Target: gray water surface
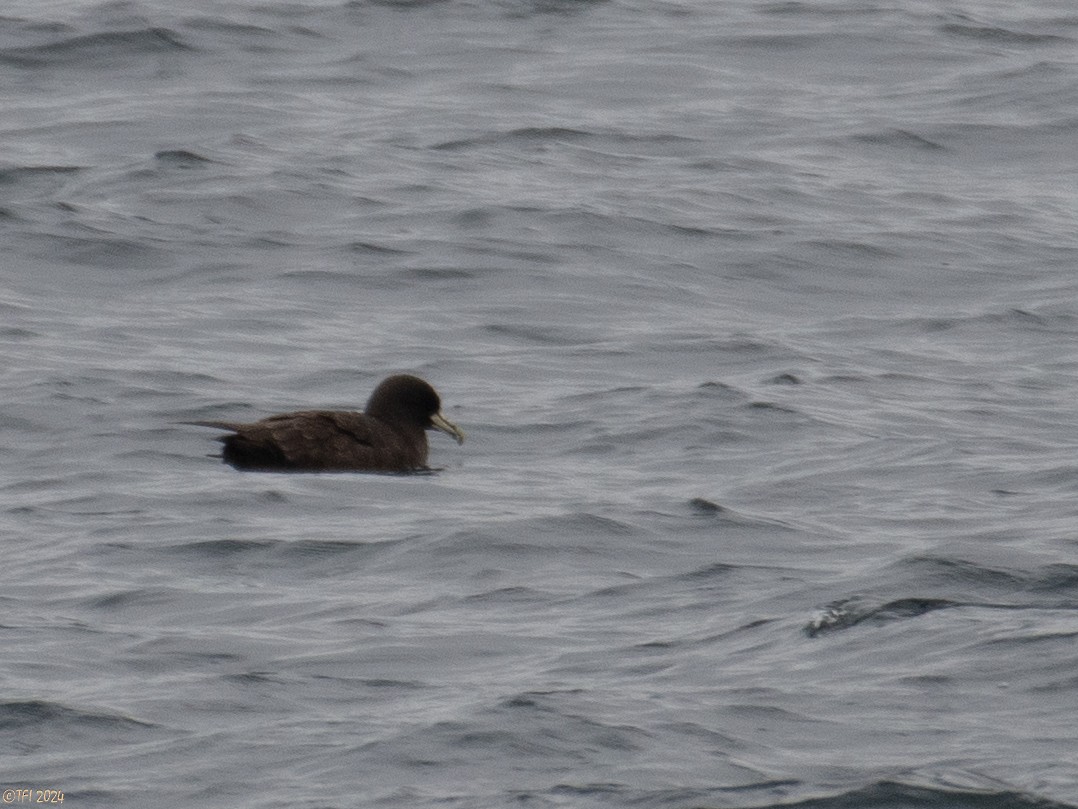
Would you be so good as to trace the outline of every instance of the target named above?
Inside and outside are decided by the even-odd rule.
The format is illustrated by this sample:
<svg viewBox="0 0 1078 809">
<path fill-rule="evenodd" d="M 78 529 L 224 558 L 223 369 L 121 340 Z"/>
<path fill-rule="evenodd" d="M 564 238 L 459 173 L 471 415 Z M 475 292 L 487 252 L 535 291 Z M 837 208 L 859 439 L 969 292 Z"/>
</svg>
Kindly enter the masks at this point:
<svg viewBox="0 0 1078 809">
<path fill-rule="evenodd" d="M 0 788 L 63 789 L 68 807 L 452 807 L 811 807 L 815 809 L 1078 807 L 1078 361 L 1078 16 L 1070 3 L 778 2 L 333 2 L 12 0 L 0 16 L 0 381 Z M 432 433 L 431 476 L 243 474 L 220 464 L 212 434 L 183 421 L 251 418 L 302 407 L 360 407 L 382 376 L 403 370 L 429 379 L 469 438 L 463 447 Z"/>
</svg>

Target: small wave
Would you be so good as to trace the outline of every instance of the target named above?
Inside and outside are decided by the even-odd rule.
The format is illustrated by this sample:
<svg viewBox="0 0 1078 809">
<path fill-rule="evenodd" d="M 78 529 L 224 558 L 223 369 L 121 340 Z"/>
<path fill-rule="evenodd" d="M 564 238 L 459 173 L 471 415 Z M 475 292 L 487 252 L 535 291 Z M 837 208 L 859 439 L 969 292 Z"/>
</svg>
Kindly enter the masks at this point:
<svg viewBox="0 0 1078 809">
<path fill-rule="evenodd" d="M 376 255 L 380 256 L 389 255 L 404 255 L 409 253 L 409 251 L 367 241 L 352 241 L 345 246 L 349 253 L 360 255 Z"/>
<path fill-rule="evenodd" d="M 280 544 L 281 540 L 257 540 L 235 539 L 221 539 L 203 540 L 174 545 L 164 550 L 183 555 L 191 555 L 202 558 L 215 559 L 230 558 L 247 554 L 264 552 Z"/>
<path fill-rule="evenodd" d="M 593 7 L 607 3 L 610 0 L 520 0 L 512 5 L 510 16 L 525 16 L 531 14 L 571 15 L 585 12 Z"/>
<path fill-rule="evenodd" d="M 919 134 L 903 129 L 893 128 L 876 132 L 866 133 L 851 136 L 854 141 L 868 144 L 898 147 L 909 147 L 931 151 L 942 151 L 946 149 L 944 145 Z"/>
<path fill-rule="evenodd" d="M 41 45 L 6 49 L 0 52 L 0 62 L 19 67 L 32 68 L 69 66 L 83 68 L 128 62 L 134 56 L 196 50 L 181 40 L 178 34 L 166 28 L 154 27 L 146 29 L 129 31 L 113 31 L 77 36 Z"/>
<path fill-rule="evenodd" d="M 178 168 L 195 168 L 202 165 L 215 162 L 197 153 L 183 149 L 174 149 L 172 150 L 163 150 L 159 151 L 154 154 L 154 159 L 160 163 Z"/>
<path fill-rule="evenodd" d="M 740 565 L 715 562 L 693 569 L 685 573 L 673 576 L 672 580 L 691 582 L 695 584 L 706 583 L 710 584 L 721 580 L 725 580 L 742 569 Z"/>
<path fill-rule="evenodd" d="M 382 6 L 399 9 L 405 9 L 422 8 L 430 6 L 437 5 L 447 2 L 447 0 L 351 0 L 346 5 L 350 7 L 373 6 Z"/>
<path fill-rule="evenodd" d="M 611 548 L 620 547 L 626 538 L 645 534 L 646 530 L 625 522 L 586 512 L 576 512 L 562 515 L 506 521 L 493 528 L 464 530 L 451 533 L 429 547 L 437 557 L 447 557 L 457 561 L 478 555 L 485 559 L 524 560 L 569 552 L 574 555 L 586 556 L 601 555 Z"/>
<path fill-rule="evenodd" d="M 1001 27 L 968 23 L 948 23 L 941 26 L 942 32 L 949 35 L 988 41 L 1002 44 L 1019 45 L 1051 44 L 1072 42 L 1070 38 L 1054 34 L 1043 34 L 1012 30 Z"/>
<path fill-rule="evenodd" d="M 27 700 L 0 702 L 0 731 L 50 727 L 59 735 L 63 735 L 74 726 L 80 726 L 90 731 L 111 730 L 127 730 L 141 728 L 153 728 L 153 724 L 134 719 L 123 715 L 82 710 L 70 707 L 60 703 L 43 700 Z"/>
<path fill-rule="evenodd" d="M 1027 585 L 1029 590 L 1033 592 L 1067 595 L 1078 598 L 1078 566 L 1064 563 L 1056 563 L 1041 568 L 1031 577 Z"/>
<path fill-rule="evenodd" d="M 48 240 L 48 251 L 58 259 L 74 265 L 120 269 L 144 269 L 148 267 L 158 268 L 172 263 L 172 257 L 167 251 L 136 240 L 113 237 L 91 238 L 64 236 L 51 236 Z"/>
<path fill-rule="evenodd" d="M 315 540 L 301 540 L 283 543 L 277 547 L 277 554 L 285 561 L 305 562 L 339 558 L 343 556 L 360 555 L 367 555 L 375 551 L 399 544 L 397 541 L 389 540 L 374 542 L 339 540 Z"/>
<path fill-rule="evenodd" d="M 577 512 L 572 514 L 540 519 L 540 528 L 560 536 L 572 532 L 580 532 L 594 536 L 599 535 L 610 537 L 618 537 L 635 536 L 641 534 L 641 529 L 628 523 L 588 512 Z"/>
<path fill-rule="evenodd" d="M 19 185 L 29 181 L 38 181 L 43 178 L 62 180 L 83 170 L 81 166 L 47 165 L 45 166 L 17 166 L 0 169 L 0 185 Z"/>
<path fill-rule="evenodd" d="M 261 562 L 282 564 L 291 569 L 295 566 L 302 566 L 353 555 L 366 556 L 381 549 L 396 545 L 396 541 L 365 542 L 357 541 L 318 539 L 276 540 L 222 538 L 195 541 L 170 546 L 166 551 L 179 556 L 188 557 L 195 561 L 200 560 L 218 563 L 226 561 L 235 562 L 251 559 Z"/>
<path fill-rule="evenodd" d="M 93 598 L 88 601 L 88 606 L 93 609 L 120 610 L 132 607 L 143 607 L 150 604 L 161 604 L 172 599 L 174 591 L 164 588 L 136 588 Z"/>
<path fill-rule="evenodd" d="M 639 134 L 631 132 L 602 130 L 587 130 L 553 126 L 549 127 L 525 127 L 503 131 L 488 132 L 469 137 L 435 143 L 428 148 L 439 151 L 457 151 L 487 146 L 502 146 L 544 149 L 552 145 L 574 144 L 578 146 L 586 143 L 589 150 L 597 150 L 612 157 L 625 157 L 624 150 L 629 149 L 635 154 L 640 148 L 648 152 L 654 147 L 660 147 L 664 154 L 670 147 L 698 143 L 695 139 L 678 134 Z M 619 147 L 616 151 L 606 152 L 603 147 Z"/>
<path fill-rule="evenodd" d="M 790 525 L 778 519 L 757 516 L 740 512 L 704 497 L 696 496 L 679 503 L 677 510 L 651 510 L 643 513 L 649 517 L 656 518 L 669 528 L 677 525 L 681 530 L 696 529 L 712 532 L 719 528 L 744 529 L 761 529 L 770 532 L 785 532 L 793 530 Z"/>
<path fill-rule="evenodd" d="M 810 239 L 801 243 L 808 248 L 817 248 L 829 252 L 846 254 L 861 258 L 874 259 L 890 258 L 897 257 L 901 253 L 864 241 L 860 241 L 836 239 Z"/>
<path fill-rule="evenodd" d="M 961 603 L 940 598 L 922 598 L 914 597 L 897 599 L 883 604 L 873 605 L 855 596 L 830 603 L 804 627 L 805 634 L 812 637 L 866 623 L 881 625 L 894 621 L 917 617 L 933 611 L 961 606 Z"/>
<path fill-rule="evenodd" d="M 41 333 L 18 327 L 0 327 L 0 337 L 13 341 L 20 340 L 27 340 L 39 338 Z"/>
<path fill-rule="evenodd" d="M 794 373 L 788 372 L 784 372 L 774 376 L 767 380 L 768 384 L 781 385 L 798 385 L 803 384 L 803 378 Z"/>
<path fill-rule="evenodd" d="M 274 673 L 259 671 L 251 671 L 247 672 L 227 674 L 222 677 L 223 680 L 245 687 L 256 687 L 262 685 L 275 685 L 288 684 L 286 679 Z"/>
<path fill-rule="evenodd" d="M 594 337 L 587 332 L 560 327 L 530 324 L 491 324 L 484 327 L 488 333 L 501 337 L 511 338 L 534 344 L 558 346 L 571 346 L 594 342 Z"/>
<path fill-rule="evenodd" d="M 898 806 L 904 809 L 1012 809 L 1075 809 L 1071 806 L 1016 790 L 1008 785 L 982 778 L 976 778 L 985 785 L 969 788 L 931 785 L 927 786 L 908 784 L 895 780 L 886 780 L 826 797 L 810 799 L 793 803 L 785 802 L 778 804 L 787 809 L 893 809 Z"/>
<path fill-rule="evenodd" d="M 549 595 L 533 588 L 521 586 L 509 586 L 467 596 L 462 599 L 463 603 L 482 604 L 499 604 L 540 603 L 549 600 Z"/>
<path fill-rule="evenodd" d="M 395 271 L 395 277 L 404 281 L 423 283 L 436 282 L 455 282 L 475 279 L 477 274 L 474 270 L 461 268 L 445 267 L 430 267 L 428 268 L 414 268 Z"/>
<path fill-rule="evenodd" d="M 720 505 L 704 498 L 700 497 L 695 497 L 688 500 L 688 505 L 693 512 L 701 516 L 713 516 L 724 512 L 726 509 Z"/>
<path fill-rule="evenodd" d="M 810 637 L 863 624 L 880 625 L 921 616 L 934 611 L 958 608 L 1009 611 L 1078 610 L 1078 566 L 1061 563 L 1045 565 L 1031 570 L 1014 570 L 980 564 L 958 558 L 917 555 L 900 560 L 889 567 L 889 571 L 907 582 L 907 588 L 921 590 L 925 595 L 900 597 L 884 600 L 862 595 L 839 599 L 824 606 L 803 628 Z"/>
<path fill-rule="evenodd" d="M 1028 581 L 1027 575 L 1022 572 L 990 567 L 959 558 L 925 555 L 916 555 L 899 561 L 894 565 L 899 571 L 924 586 L 955 588 L 974 588 L 979 591 L 986 589 L 996 589 L 1008 592 L 1023 589 Z"/>
<path fill-rule="evenodd" d="M 366 279 L 362 276 L 351 272 L 345 271 L 314 269 L 298 269 L 294 270 L 287 270 L 278 274 L 275 278 L 289 280 L 298 280 L 306 284 L 316 284 L 341 285 L 346 284 L 365 285 Z"/>
<path fill-rule="evenodd" d="M 994 329 L 1005 328 L 1026 331 L 1073 334 L 1078 333 L 1078 318 L 1071 312 L 1038 311 L 1014 307 L 1002 310 L 970 313 L 962 315 L 923 317 L 918 317 L 895 321 L 894 326 L 922 333 L 934 333 L 954 331 L 964 329 L 989 328 Z"/>
<path fill-rule="evenodd" d="M 593 137 L 596 134 L 583 130 L 559 127 L 525 127 L 504 132 L 489 133 L 473 137 L 441 142 L 433 145 L 429 148 L 442 151 L 454 151 L 492 144 L 515 143 L 538 144 L 552 142 L 577 141 Z"/>
</svg>

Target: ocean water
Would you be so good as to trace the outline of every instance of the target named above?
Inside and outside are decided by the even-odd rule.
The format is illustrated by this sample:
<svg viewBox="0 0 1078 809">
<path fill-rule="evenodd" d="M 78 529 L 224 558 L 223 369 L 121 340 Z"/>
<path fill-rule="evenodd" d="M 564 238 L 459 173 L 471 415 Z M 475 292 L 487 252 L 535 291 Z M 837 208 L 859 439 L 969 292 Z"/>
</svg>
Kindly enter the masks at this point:
<svg viewBox="0 0 1078 809">
<path fill-rule="evenodd" d="M 454 808 L 559 807 L 897 809 L 1078 807 L 1078 11 L 1070 0 L 750 2 L 552 0 L 348 2 L 339 0 L 8 0 L 0 13 L 0 544 L 0 789 L 13 806 L 64 793 L 64 807 Z M 404 370 L 430 379 L 469 438 L 463 447 L 432 433 L 432 474 L 411 476 L 243 474 L 221 464 L 211 435 L 183 421 L 251 418 L 300 407 L 360 407 L 382 376 Z"/>
</svg>

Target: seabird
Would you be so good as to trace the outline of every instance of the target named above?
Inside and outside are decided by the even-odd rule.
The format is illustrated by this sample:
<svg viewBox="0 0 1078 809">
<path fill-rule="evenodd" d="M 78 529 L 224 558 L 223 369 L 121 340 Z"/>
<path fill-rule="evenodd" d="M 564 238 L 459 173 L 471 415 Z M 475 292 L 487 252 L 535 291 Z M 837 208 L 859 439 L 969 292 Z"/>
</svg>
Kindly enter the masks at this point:
<svg viewBox="0 0 1078 809">
<path fill-rule="evenodd" d="M 238 469 L 257 471 L 413 472 L 427 470 L 428 445 L 425 429 L 437 429 L 464 443 L 464 432 L 440 414 L 440 398 L 431 385 L 413 375 L 393 375 L 382 381 L 370 396 L 364 412 L 319 410 L 299 411 L 270 416 L 252 423 L 201 421 L 194 424 L 226 430 L 230 433 L 218 438 L 223 444 L 222 460 Z"/>
</svg>

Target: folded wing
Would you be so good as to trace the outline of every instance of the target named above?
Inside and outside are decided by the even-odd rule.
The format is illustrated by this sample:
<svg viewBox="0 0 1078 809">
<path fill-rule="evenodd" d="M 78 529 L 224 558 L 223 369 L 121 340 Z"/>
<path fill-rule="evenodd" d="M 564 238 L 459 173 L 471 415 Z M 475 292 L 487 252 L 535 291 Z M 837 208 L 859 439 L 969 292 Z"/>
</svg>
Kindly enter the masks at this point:
<svg viewBox="0 0 1078 809">
<path fill-rule="evenodd" d="M 362 413 L 346 411 L 300 411 L 269 417 L 254 423 L 202 422 L 204 426 L 213 426 L 232 432 L 222 437 L 224 461 L 238 468 L 255 470 L 372 471 L 402 472 L 426 468 L 427 442 L 422 429 L 414 435 L 398 432 Z"/>
</svg>

